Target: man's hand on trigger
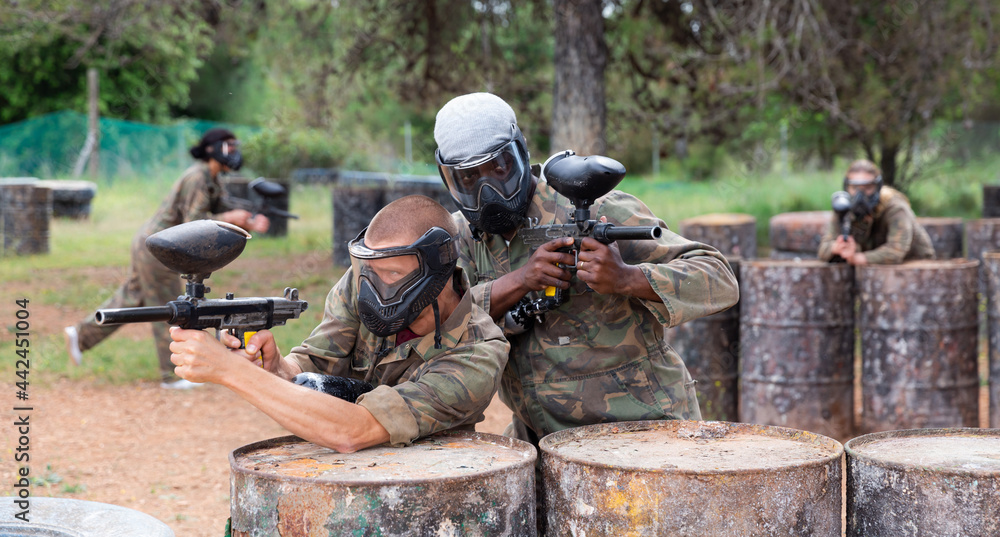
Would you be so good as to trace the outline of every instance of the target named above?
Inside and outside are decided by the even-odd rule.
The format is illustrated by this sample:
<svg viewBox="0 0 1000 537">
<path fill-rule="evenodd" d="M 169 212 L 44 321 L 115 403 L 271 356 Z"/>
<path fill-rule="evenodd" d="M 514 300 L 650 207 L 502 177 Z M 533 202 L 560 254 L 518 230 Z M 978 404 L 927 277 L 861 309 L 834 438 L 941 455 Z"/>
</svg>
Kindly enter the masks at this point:
<svg viewBox="0 0 1000 537">
<path fill-rule="evenodd" d="M 570 253 L 556 251 L 561 248 L 573 247 L 573 239 L 569 237 L 563 237 L 543 244 L 532 254 L 526 265 L 519 269 L 520 275 L 520 286 L 525 293 L 532 291 L 540 291 L 552 286 L 568 290 L 572 276 L 568 270 L 559 265 L 572 265 L 575 257 Z"/>
</svg>

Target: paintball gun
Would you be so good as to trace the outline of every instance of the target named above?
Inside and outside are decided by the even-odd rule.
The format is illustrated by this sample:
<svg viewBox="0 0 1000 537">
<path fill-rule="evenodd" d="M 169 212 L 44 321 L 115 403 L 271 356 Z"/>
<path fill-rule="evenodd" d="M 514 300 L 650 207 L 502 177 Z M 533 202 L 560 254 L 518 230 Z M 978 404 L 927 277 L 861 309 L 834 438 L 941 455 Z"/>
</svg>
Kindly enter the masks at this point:
<svg viewBox="0 0 1000 537">
<path fill-rule="evenodd" d="M 831 206 L 840 223 L 841 229 L 841 235 L 845 241 L 850 235 L 853 220 L 852 203 L 850 195 L 845 191 L 838 191 L 833 193 L 831 200 Z M 831 261 L 835 263 L 846 262 L 846 260 L 836 254 Z"/>
<path fill-rule="evenodd" d="M 573 247 L 559 250 L 574 253 L 574 265 L 565 268 L 575 269 L 582 239 L 590 236 L 606 245 L 619 240 L 644 240 L 660 238 L 663 229 L 656 226 L 617 226 L 592 219 L 590 207 L 596 199 L 608 193 L 620 183 L 626 172 L 624 166 L 616 160 L 603 156 L 577 156 L 572 150 L 565 150 L 550 157 L 542 167 L 542 174 L 550 186 L 570 200 L 575 209 L 568 224 L 538 225 L 520 229 L 518 233 L 524 243 L 532 249 L 555 239 L 571 236 L 574 240 Z M 543 323 L 543 314 L 568 301 L 568 292 L 555 287 L 548 287 L 541 298 L 531 299 L 526 296 L 510 311 L 510 318 L 520 326 L 526 327 L 532 318 Z"/>
<path fill-rule="evenodd" d="M 248 189 L 256 195 L 257 201 L 248 200 L 233 196 L 225 196 L 222 203 L 229 209 L 241 209 L 249 211 L 255 215 L 262 214 L 269 218 L 278 217 L 282 218 L 299 219 L 296 215 L 273 206 L 274 200 L 286 193 L 285 187 L 278 183 L 265 180 L 263 177 L 259 177 L 248 183 Z"/>
<path fill-rule="evenodd" d="M 845 191 L 836 191 L 832 196 L 831 202 L 832 208 L 841 224 L 841 234 L 846 241 L 850 233 L 852 221 L 852 211 L 851 213 L 852 201 L 850 195 Z"/>
<path fill-rule="evenodd" d="M 257 331 L 285 324 L 287 320 L 297 318 L 308 306 L 307 302 L 298 299 L 298 289 L 286 287 L 283 297 L 236 298 L 228 292 L 225 299 L 206 299 L 205 294 L 211 291 L 203 282 L 215 271 L 225 266 L 241 254 L 250 233 L 235 225 L 213 220 L 198 220 L 171 227 L 149 236 L 146 240 L 146 248 L 165 266 L 180 273 L 187 281 L 185 294 L 162 306 L 107 309 L 100 309 L 95 313 L 97 325 L 108 325 L 143 322 L 164 322 L 187 329 L 228 329 L 245 347 L 247 339 Z"/>
</svg>

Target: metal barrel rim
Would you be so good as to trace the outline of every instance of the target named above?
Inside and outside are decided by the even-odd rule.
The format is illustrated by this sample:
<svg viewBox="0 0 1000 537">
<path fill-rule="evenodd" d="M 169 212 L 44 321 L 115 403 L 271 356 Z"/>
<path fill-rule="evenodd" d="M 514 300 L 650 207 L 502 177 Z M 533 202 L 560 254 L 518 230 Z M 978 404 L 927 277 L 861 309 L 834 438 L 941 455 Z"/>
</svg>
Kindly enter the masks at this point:
<svg viewBox="0 0 1000 537">
<path fill-rule="evenodd" d="M 911 465 L 879 459 L 865 453 L 858 448 L 862 446 L 876 441 L 894 438 L 963 436 L 972 437 L 1000 437 L 1000 428 L 957 427 L 953 428 L 925 428 L 903 429 L 875 432 L 866 434 L 853 438 L 844 444 L 844 451 L 850 459 L 898 471 L 910 471 L 925 468 L 917 465 Z M 999 472 L 986 470 L 938 468 L 926 468 L 934 471 L 934 473 L 943 475 L 982 476 L 996 477 Z"/>
</svg>

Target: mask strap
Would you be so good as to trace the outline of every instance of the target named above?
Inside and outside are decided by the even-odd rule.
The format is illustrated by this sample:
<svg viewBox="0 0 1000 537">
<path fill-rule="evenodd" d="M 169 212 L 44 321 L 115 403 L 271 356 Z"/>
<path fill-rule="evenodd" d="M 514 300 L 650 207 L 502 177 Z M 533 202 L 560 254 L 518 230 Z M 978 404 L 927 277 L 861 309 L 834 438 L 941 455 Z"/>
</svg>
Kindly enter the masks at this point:
<svg viewBox="0 0 1000 537">
<path fill-rule="evenodd" d="M 441 347 L 440 315 L 437 300 L 432 303 L 432 308 L 434 313 L 435 323 L 435 335 L 434 339 L 435 343 L 435 349 L 440 349 Z"/>
</svg>

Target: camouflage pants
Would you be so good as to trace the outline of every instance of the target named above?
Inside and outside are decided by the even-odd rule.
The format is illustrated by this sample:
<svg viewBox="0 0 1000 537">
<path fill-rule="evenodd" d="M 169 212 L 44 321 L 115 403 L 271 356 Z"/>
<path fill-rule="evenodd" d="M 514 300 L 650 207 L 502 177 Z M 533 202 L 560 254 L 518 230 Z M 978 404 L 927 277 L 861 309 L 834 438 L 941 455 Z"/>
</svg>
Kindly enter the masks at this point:
<svg viewBox="0 0 1000 537">
<path fill-rule="evenodd" d="M 126 280 L 110 298 L 109 298 L 96 309 L 150 306 L 159 306 L 177 298 L 182 292 L 183 288 L 178 274 L 165 267 L 149 253 L 145 246 L 145 235 L 137 234 L 132 241 L 131 250 L 131 263 Z M 174 367 L 170 360 L 169 345 L 171 341 L 169 335 L 169 325 L 163 322 L 151 323 L 157 351 L 161 376 L 165 382 L 178 379 L 173 372 Z M 95 346 L 116 331 L 121 325 L 102 326 L 97 324 L 93 313 L 76 326 L 81 351 L 85 351 Z"/>
</svg>

